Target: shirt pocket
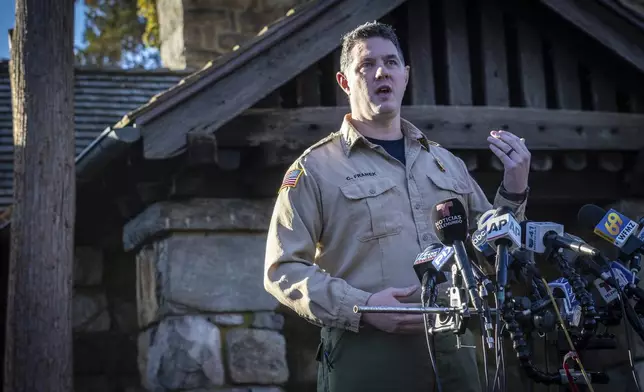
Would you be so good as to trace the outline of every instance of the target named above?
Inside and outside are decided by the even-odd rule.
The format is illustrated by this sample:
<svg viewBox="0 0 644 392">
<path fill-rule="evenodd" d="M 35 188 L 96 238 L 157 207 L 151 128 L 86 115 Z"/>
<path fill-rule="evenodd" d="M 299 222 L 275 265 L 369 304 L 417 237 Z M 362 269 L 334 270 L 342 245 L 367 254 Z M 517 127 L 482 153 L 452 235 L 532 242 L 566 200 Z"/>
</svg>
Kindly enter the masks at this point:
<svg viewBox="0 0 644 392">
<path fill-rule="evenodd" d="M 396 204 L 401 202 L 400 195 L 393 180 L 385 178 L 365 179 L 352 182 L 341 187 L 341 191 L 349 205 L 348 214 L 343 218 L 351 220 L 349 224 L 360 241 L 365 242 L 400 233 L 402 229 L 402 213 Z"/>
<path fill-rule="evenodd" d="M 468 209 L 468 196 L 474 191 L 468 179 L 460 177 L 454 177 L 438 171 L 427 172 L 427 175 L 429 182 L 431 195 L 430 196 L 434 204 L 447 199 L 454 198 L 459 199 L 467 211 Z"/>
</svg>

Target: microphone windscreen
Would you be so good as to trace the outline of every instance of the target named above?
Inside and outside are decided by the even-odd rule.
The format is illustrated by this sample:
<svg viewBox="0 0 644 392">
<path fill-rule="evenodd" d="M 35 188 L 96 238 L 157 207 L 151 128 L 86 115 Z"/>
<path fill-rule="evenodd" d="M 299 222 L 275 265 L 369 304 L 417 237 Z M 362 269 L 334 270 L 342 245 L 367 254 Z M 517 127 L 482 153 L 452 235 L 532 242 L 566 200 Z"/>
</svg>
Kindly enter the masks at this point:
<svg viewBox="0 0 644 392">
<path fill-rule="evenodd" d="M 468 232 L 468 226 L 466 213 L 463 204 L 456 198 L 451 198 L 436 204 L 433 208 L 431 217 L 434 224 L 437 236 L 442 243 L 449 246 L 453 245 L 454 241 L 460 241 L 465 242 Z"/>
<path fill-rule="evenodd" d="M 581 226 L 585 229 L 593 230 L 596 225 L 600 222 L 606 213 L 606 210 L 598 206 L 591 204 L 587 204 L 582 206 L 578 213 L 577 218 Z"/>
</svg>

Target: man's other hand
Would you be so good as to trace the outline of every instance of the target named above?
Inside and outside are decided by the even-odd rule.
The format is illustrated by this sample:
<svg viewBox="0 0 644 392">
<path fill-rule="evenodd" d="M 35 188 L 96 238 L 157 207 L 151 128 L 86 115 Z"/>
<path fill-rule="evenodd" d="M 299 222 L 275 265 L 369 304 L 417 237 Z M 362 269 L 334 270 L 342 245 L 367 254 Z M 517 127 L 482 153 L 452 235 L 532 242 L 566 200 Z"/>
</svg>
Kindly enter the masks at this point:
<svg viewBox="0 0 644 392">
<path fill-rule="evenodd" d="M 424 330 L 423 314 L 385 313 L 364 313 L 362 316 L 363 321 L 371 325 L 380 330 L 391 333 L 422 333 Z M 389 288 L 373 294 L 366 303 L 367 306 L 389 306 L 393 307 L 410 306 L 420 306 L 420 304 L 401 303 L 399 299 L 411 296 L 419 287 L 417 285 L 405 288 Z"/>
<path fill-rule="evenodd" d="M 506 190 L 511 193 L 522 194 L 527 188 L 530 169 L 531 155 L 525 144 L 525 140 L 509 132 L 500 130 L 498 131 L 492 131 L 487 140 L 490 144 L 490 150 L 502 161 L 504 168 L 504 173 L 503 184 Z"/>
</svg>

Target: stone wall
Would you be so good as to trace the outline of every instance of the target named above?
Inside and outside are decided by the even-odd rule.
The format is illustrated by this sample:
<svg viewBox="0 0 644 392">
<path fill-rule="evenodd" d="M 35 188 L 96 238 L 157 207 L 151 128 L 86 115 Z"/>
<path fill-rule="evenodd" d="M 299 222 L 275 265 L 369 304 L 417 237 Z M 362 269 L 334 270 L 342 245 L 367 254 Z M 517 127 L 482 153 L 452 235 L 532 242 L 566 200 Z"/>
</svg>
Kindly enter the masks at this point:
<svg viewBox="0 0 644 392">
<path fill-rule="evenodd" d="M 316 364 L 314 357 L 318 340 L 318 329 L 282 307 L 264 291 L 262 280 L 265 237 L 274 200 L 197 199 L 188 201 L 159 203 L 151 206 L 124 228 L 125 253 L 79 248 L 76 253 L 74 309 L 76 391 L 198 391 L 315 392 Z M 587 359 L 586 367 L 612 372 L 625 366 L 625 338 L 621 327 L 613 330 L 618 336 L 620 347 L 613 355 Z M 644 202 L 633 200 L 619 202 L 613 207 L 634 219 L 644 216 Z M 565 222 L 572 232 L 580 235 L 592 245 L 610 251 L 611 245 L 591 234 L 579 231 L 572 222 Z M 635 356 L 644 355 L 637 337 L 631 334 Z M 517 380 L 522 385 L 529 381 L 519 372 Z M 512 349 L 508 346 L 508 367 L 512 366 Z"/>
<path fill-rule="evenodd" d="M 291 378 L 302 384 L 302 377 L 295 376 L 288 370 L 287 341 L 283 333 L 285 320 L 275 299 L 265 292 L 262 281 L 266 231 L 272 210 L 273 200 L 251 201 L 243 200 L 201 199 L 174 203 L 166 202 L 154 204 L 124 227 L 125 250 L 136 252 L 138 323 L 138 365 L 142 383 L 149 391 L 243 391 L 283 391 Z M 301 359 L 296 345 L 289 347 L 291 358 Z M 303 351 L 310 353 L 310 343 Z M 314 361 L 310 354 L 309 363 Z"/>
<path fill-rule="evenodd" d="M 75 392 L 109 392 L 124 391 L 133 392 L 141 390 L 136 364 L 137 319 L 135 289 L 135 273 L 133 257 L 128 257 L 120 252 L 115 253 L 87 247 L 77 247 L 75 251 L 73 308 Z"/>
<path fill-rule="evenodd" d="M 172 69 L 199 68 L 208 62 L 223 54 L 230 52 L 234 46 L 242 44 L 259 33 L 263 27 L 284 16 L 289 9 L 304 2 L 304 0 L 242 0 L 238 1 L 220 0 L 158 0 L 157 5 L 161 44 L 160 50 L 163 66 Z"/>
</svg>

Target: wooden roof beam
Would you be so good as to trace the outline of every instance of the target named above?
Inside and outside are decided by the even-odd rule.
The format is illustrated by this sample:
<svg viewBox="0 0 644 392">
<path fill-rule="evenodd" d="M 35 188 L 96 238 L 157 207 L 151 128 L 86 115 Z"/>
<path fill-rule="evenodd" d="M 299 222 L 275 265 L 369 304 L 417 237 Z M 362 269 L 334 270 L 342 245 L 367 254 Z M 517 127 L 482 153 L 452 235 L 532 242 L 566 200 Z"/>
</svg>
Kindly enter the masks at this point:
<svg viewBox="0 0 644 392">
<path fill-rule="evenodd" d="M 487 136 L 492 129 L 504 129 L 526 138 L 526 142 L 531 150 L 637 151 L 644 148 L 644 115 L 632 114 L 520 108 L 466 106 L 403 106 L 402 116 L 413 123 L 431 139 L 450 149 L 488 150 Z M 218 145 L 231 147 L 254 146 L 266 144 L 293 149 L 303 149 L 339 128 L 345 113 L 349 111 L 348 107 L 318 107 L 295 109 L 251 109 L 237 117 L 217 132 Z"/>
<path fill-rule="evenodd" d="M 186 135 L 190 132 L 213 132 L 298 74 L 330 53 L 339 46 L 342 35 L 364 22 L 381 18 L 406 1 L 404 0 L 362 0 L 340 1 L 325 0 L 320 3 L 320 7 L 329 2 L 334 3 L 300 29 L 272 43 L 267 47 L 258 49 L 262 52 L 217 80 L 216 84 L 204 88 L 182 103 L 147 120 L 143 117 L 136 119 L 137 125 L 143 128 L 144 142 L 144 156 L 149 159 L 161 159 L 175 155 L 183 151 L 186 145 Z"/>
<path fill-rule="evenodd" d="M 644 47 L 640 44 L 644 39 L 644 34 L 641 30 L 630 24 L 610 9 L 594 1 L 562 0 L 540 0 L 546 5 L 570 22 L 636 67 L 639 71 L 644 72 Z"/>
</svg>

